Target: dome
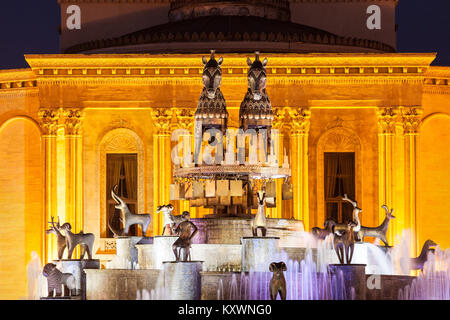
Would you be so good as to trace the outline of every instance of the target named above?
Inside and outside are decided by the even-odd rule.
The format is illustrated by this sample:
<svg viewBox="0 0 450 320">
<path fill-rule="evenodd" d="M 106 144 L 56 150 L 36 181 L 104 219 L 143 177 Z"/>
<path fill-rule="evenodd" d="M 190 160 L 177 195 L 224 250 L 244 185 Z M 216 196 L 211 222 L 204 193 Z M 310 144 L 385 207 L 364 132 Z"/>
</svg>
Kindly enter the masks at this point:
<svg viewBox="0 0 450 320">
<path fill-rule="evenodd" d="M 247 52 L 261 49 L 265 52 L 307 53 L 313 52 L 395 52 L 394 48 L 378 41 L 344 37 L 316 28 L 296 23 L 290 21 L 289 0 L 258 0 L 236 1 L 178 0 L 171 3 L 169 14 L 169 22 L 164 24 L 155 26 L 114 38 L 96 40 L 83 43 L 67 48 L 64 53 L 154 53 L 158 54 L 167 53 L 202 53 L 213 48 L 221 52 Z"/>
</svg>

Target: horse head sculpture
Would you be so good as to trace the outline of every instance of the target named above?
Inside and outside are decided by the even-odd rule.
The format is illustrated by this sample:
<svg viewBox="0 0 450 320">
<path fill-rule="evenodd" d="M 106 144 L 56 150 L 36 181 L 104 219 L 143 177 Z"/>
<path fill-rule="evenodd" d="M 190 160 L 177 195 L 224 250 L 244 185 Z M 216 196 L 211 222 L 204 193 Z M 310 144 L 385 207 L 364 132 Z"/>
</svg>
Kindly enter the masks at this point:
<svg viewBox="0 0 450 320">
<path fill-rule="evenodd" d="M 203 76 L 203 80 L 204 90 L 206 91 L 208 99 L 214 99 L 216 95 L 217 90 L 221 84 L 221 77 L 222 75 L 221 66 L 223 62 L 222 56 L 217 62 L 215 56 L 215 50 L 211 50 L 211 55 L 209 61 L 207 61 L 206 57 L 201 57 L 204 65 Z"/>
<path fill-rule="evenodd" d="M 266 57 L 262 62 L 259 57 L 260 53 L 256 51 L 255 56 L 255 60 L 252 62 L 250 58 L 247 58 L 247 63 L 250 68 L 248 72 L 248 86 L 253 96 L 253 100 L 259 101 L 265 93 L 266 83 L 267 78 L 266 67 L 268 61 Z"/>
</svg>

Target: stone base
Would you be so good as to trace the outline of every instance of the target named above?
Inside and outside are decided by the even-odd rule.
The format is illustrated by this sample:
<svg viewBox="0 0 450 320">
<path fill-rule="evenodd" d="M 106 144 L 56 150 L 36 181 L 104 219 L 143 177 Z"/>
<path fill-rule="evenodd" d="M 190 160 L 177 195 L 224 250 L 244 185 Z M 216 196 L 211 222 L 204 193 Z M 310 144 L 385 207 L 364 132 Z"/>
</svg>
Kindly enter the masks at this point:
<svg viewBox="0 0 450 320">
<path fill-rule="evenodd" d="M 328 267 L 331 274 L 336 275 L 339 279 L 341 271 L 344 280 L 344 284 L 346 293 L 346 299 L 349 300 L 353 299 L 358 300 L 366 300 L 366 277 L 365 272 L 366 264 L 333 264 Z M 337 286 L 341 285 L 340 281 L 337 281 Z M 354 290 L 354 296 L 352 293 L 352 287 Z"/>
<path fill-rule="evenodd" d="M 59 301 L 66 300 L 66 301 L 73 300 L 81 300 L 81 296 L 71 296 L 67 297 L 41 297 L 40 300 L 55 300 Z"/>
<path fill-rule="evenodd" d="M 85 269 L 100 269 L 100 260 L 86 260 L 56 260 L 52 262 L 57 265 L 57 267 L 61 272 L 66 273 L 71 273 L 75 278 L 75 284 L 76 286 L 74 290 L 76 296 L 80 296 L 82 299 L 86 299 L 86 278 Z"/>
<path fill-rule="evenodd" d="M 86 274 L 86 287 L 87 291 L 86 296 L 86 300 L 136 300 L 138 297 L 138 291 L 141 297 L 145 289 L 146 293 L 150 293 L 158 288 L 163 286 L 163 282 L 162 271 L 158 270 L 107 270 L 109 269 L 91 270 L 85 270 Z"/>
<path fill-rule="evenodd" d="M 191 261 L 189 262 L 163 262 L 164 272 L 164 285 L 166 297 L 167 300 L 200 300 L 201 296 L 201 274 L 203 261 Z"/>
<path fill-rule="evenodd" d="M 116 255 L 108 264 L 107 262 L 108 269 L 134 269 L 138 264 L 138 251 L 135 244 L 142 242 L 146 238 L 142 237 L 138 237 L 132 236 L 130 237 L 120 237 L 116 238 Z"/>
<path fill-rule="evenodd" d="M 173 243 L 178 239 L 178 236 L 155 236 L 153 242 L 153 268 L 158 269 L 163 269 L 163 262 L 168 261 L 175 261 L 175 256 L 173 252 L 172 247 Z"/>
<path fill-rule="evenodd" d="M 278 246 L 278 242 L 279 238 L 272 237 L 246 237 L 241 239 L 242 246 L 242 250 L 241 263 L 243 272 L 255 271 L 262 272 L 267 272 L 269 269 L 270 263 L 275 262 L 278 258 L 280 251 Z"/>
</svg>

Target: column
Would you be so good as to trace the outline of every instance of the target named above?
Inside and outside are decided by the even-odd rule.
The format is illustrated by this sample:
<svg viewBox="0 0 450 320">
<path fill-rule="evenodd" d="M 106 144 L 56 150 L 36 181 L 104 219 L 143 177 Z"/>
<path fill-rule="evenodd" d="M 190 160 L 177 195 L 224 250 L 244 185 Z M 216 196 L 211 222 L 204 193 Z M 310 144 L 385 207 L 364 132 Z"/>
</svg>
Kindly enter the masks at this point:
<svg viewBox="0 0 450 320">
<path fill-rule="evenodd" d="M 52 110 L 41 109 L 38 114 L 40 120 L 40 124 L 42 132 L 42 144 L 44 159 L 44 197 L 43 212 L 45 224 L 43 227 L 43 231 L 49 228 L 48 222 L 52 216 L 56 218 L 56 175 L 56 133 L 58 117 L 58 114 Z M 49 236 L 44 234 L 43 241 L 44 253 L 43 262 L 44 264 L 55 258 L 57 254 L 56 238 L 51 235 Z"/>
<path fill-rule="evenodd" d="M 418 241 L 417 232 L 417 178 L 419 137 L 419 129 L 421 122 L 421 117 L 423 113 L 422 107 L 411 106 L 407 107 L 400 107 L 404 133 L 405 166 L 405 199 L 406 227 L 413 231 L 413 239 L 411 239 L 411 253 L 416 256 L 420 247 L 417 242 Z"/>
<path fill-rule="evenodd" d="M 308 108 L 288 108 L 288 113 L 290 118 L 291 132 L 291 157 L 292 179 L 294 195 L 294 199 L 293 203 L 294 207 L 294 219 L 302 220 L 306 231 L 309 231 L 309 202 L 308 179 L 308 140 L 310 124 L 310 117 L 311 113 Z"/>
<path fill-rule="evenodd" d="M 284 150 L 284 134 L 286 122 L 286 116 L 285 118 L 286 108 L 273 108 L 274 118 L 272 122 L 272 128 L 278 130 L 278 150 L 274 151 L 278 153 L 278 161 L 279 161 L 278 165 L 280 166 L 283 164 Z M 282 185 L 284 181 L 283 179 L 277 179 L 276 181 L 277 187 L 277 191 L 276 208 L 268 209 L 271 218 L 279 218 L 279 219 L 283 218 L 282 214 L 283 212 L 282 189 Z"/>
<path fill-rule="evenodd" d="M 169 204 L 169 189 L 172 179 L 171 145 L 171 122 L 173 114 L 173 110 L 169 108 L 156 108 L 151 110 L 152 124 L 154 129 L 153 140 L 153 201 L 155 214 L 153 216 L 153 234 L 154 236 L 162 234 L 163 222 L 163 216 L 160 214 L 156 214 L 156 210 L 159 205 Z"/>
<path fill-rule="evenodd" d="M 194 119 L 196 110 L 192 108 L 178 108 L 176 111 L 177 129 L 181 129 L 185 130 L 190 133 L 181 136 L 183 143 L 183 164 L 186 157 L 186 153 L 191 153 L 192 151 L 192 143 L 194 123 L 193 119 Z M 189 204 L 189 200 L 179 200 L 179 215 L 184 211 L 191 211 L 191 218 L 197 218 L 197 208 L 190 209 Z M 192 162 L 194 161 L 192 156 Z M 190 154 L 187 156 L 191 157 Z"/>
<path fill-rule="evenodd" d="M 59 218 L 61 224 L 67 222 L 71 224 L 73 233 L 77 233 L 81 231 L 83 227 L 82 157 L 81 122 L 82 117 L 80 109 L 69 109 L 61 108 L 59 109 L 43 109 L 39 111 L 39 115 L 41 122 L 41 126 L 43 133 L 43 145 L 45 157 L 45 201 L 44 206 L 46 222 L 50 221 L 51 217 L 55 217 L 55 221 Z M 54 235 L 45 235 L 46 261 L 49 261 L 57 257 L 56 239 Z M 78 257 L 78 247 L 73 258 Z M 47 229 L 49 225 L 44 226 Z"/>
<path fill-rule="evenodd" d="M 396 221 L 391 221 L 388 233 L 388 240 L 391 245 L 395 237 L 403 226 L 404 201 L 403 197 L 398 197 L 398 190 L 399 186 L 403 191 L 403 176 L 402 178 L 404 160 L 402 158 L 403 154 L 402 149 L 402 139 L 403 131 L 399 124 L 401 124 L 398 118 L 399 112 L 398 108 L 393 107 L 379 108 L 377 112 L 378 117 L 379 133 L 378 141 L 379 143 L 379 196 L 378 217 L 378 223 L 381 223 L 385 218 L 385 214 L 381 207 L 382 205 L 386 205 L 390 208 L 394 208 L 397 217 Z"/>
<path fill-rule="evenodd" d="M 83 174 L 82 169 L 82 133 L 81 128 L 83 115 L 81 109 L 64 109 L 62 115 L 61 120 L 63 121 L 65 146 L 65 160 L 66 192 L 65 197 L 66 201 L 66 221 L 71 223 L 73 232 L 77 233 L 83 230 L 83 225 L 84 221 L 83 216 L 83 182 L 82 178 Z"/>
</svg>

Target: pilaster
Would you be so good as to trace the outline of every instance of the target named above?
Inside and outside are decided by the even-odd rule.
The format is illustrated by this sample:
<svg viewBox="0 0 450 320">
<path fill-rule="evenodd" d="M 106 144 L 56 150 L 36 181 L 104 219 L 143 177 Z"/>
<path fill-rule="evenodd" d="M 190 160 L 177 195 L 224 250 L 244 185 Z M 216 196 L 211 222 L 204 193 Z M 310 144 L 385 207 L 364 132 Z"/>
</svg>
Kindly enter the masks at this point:
<svg viewBox="0 0 450 320">
<path fill-rule="evenodd" d="M 154 212 L 156 212 L 157 206 L 169 203 L 169 189 L 172 179 L 171 145 L 171 122 L 173 115 L 173 110 L 169 108 L 156 108 L 151 110 L 152 122 L 154 128 L 153 141 L 153 172 L 154 192 L 153 196 Z M 153 227 L 154 235 L 160 235 L 163 227 L 163 215 L 155 214 L 153 218 Z"/>
<path fill-rule="evenodd" d="M 287 110 L 290 118 L 291 130 L 291 158 L 292 178 L 294 197 L 293 208 L 294 219 L 302 220 L 304 224 L 305 230 L 309 231 L 309 207 L 308 168 L 308 141 L 310 125 L 310 120 L 311 112 L 309 108 L 288 108 Z"/>
</svg>

